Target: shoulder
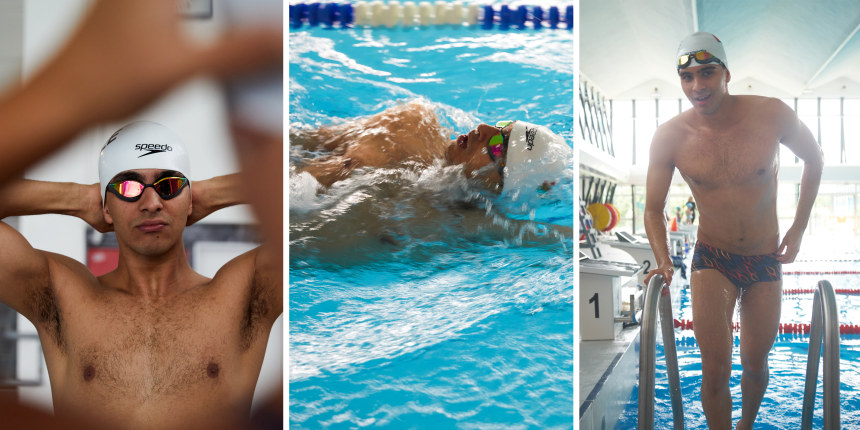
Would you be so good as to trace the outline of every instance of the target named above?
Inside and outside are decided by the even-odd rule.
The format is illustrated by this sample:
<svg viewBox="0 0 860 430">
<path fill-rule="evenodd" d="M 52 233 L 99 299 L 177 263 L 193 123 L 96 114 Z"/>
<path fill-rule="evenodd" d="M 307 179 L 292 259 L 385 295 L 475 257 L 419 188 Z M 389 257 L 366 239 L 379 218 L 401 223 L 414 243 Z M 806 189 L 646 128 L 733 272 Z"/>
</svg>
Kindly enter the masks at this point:
<svg viewBox="0 0 860 430">
<path fill-rule="evenodd" d="M 748 95 L 737 95 L 736 98 L 743 106 L 761 114 L 774 118 L 785 117 L 792 117 L 796 116 L 793 109 L 780 99 L 771 97 Z"/>
<path fill-rule="evenodd" d="M 222 266 L 213 277 L 211 282 L 216 285 L 228 285 L 231 289 L 247 291 L 249 287 L 259 287 L 280 281 L 276 274 L 280 265 L 266 249 L 261 246 L 244 253 L 234 258 Z"/>
<path fill-rule="evenodd" d="M 66 274 L 72 275 L 77 277 L 86 278 L 86 280 L 96 280 L 85 264 L 65 255 L 55 253 L 46 251 L 41 251 L 48 263 L 52 272 L 56 270 L 62 271 Z"/>
<path fill-rule="evenodd" d="M 654 134 L 652 142 L 652 149 L 666 149 L 675 145 L 685 135 L 689 132 L 691 111 L 685 111 L 662 124 L 658 127 Z"/>
<path fill-rule="evenodd" d="M 229 281 L 232 283 L 243 280 L 249 283 L 252 281 L 256 258 L 259 248 L 256 248 L 239 255 L 226 263 L 218 270 L 212 279 L 213 283 L 220 283 L 224 281 Z"/>
</svg>

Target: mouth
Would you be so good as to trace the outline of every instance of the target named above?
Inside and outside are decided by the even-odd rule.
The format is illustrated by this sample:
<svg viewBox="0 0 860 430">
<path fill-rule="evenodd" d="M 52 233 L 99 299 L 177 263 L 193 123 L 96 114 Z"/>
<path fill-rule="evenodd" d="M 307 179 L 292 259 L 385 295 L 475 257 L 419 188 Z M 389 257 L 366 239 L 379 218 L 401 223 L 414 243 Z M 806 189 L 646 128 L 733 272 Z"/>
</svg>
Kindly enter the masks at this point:
<svg viewBox="0 0 860 430">
<path fill-rule="evenodd" d="M 711 95 L 705 95 L 703 96 L 697 96 L 693 98 L 694 103 L 697 104 L 703 104 L 709 100 L 710 96 Z"/>
<path fill-rule="evenodd" d="M 460 148 L 465 149 L 467 148 L 468 144 L 469 136 L 464 134 L 465 135 L 459 135 L 457 139 L 457 144 Z"/>
<path fill-rule="evenodd" d="M 140 231 L 147 233 L 158 232 L 164 229 L 167 225 L 164 221 L 153 220 L 151 221 L 145 221 L 135 227 Z"/>
</svg>

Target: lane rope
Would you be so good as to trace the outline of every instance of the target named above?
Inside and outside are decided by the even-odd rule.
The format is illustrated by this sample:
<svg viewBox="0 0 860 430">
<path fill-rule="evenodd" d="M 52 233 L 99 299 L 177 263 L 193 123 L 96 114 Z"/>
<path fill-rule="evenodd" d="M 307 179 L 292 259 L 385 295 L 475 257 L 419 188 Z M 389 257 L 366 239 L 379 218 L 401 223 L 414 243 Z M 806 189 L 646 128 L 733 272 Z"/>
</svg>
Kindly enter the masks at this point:
<svg viewBox="0 0 860 430">
<path fill-rule="evenodd" d="M 489 30 L 494 28 L 502 30 L 515 29 L 519 30 L 532 29 L 563 29 L 572 30 L 574 19 L 573 5 L 552 6 L 548 7 L 523 5 L 513 6 L 505 4 L 499 6 L 487 5 L 482 6 L 472 3 L 436 1 L 435 3 L 406 1 L 402 3 L 396 0 L 392 0 L 386 3 L 379 1 L 347 3 L 324 3 L 320 2 L 289 4 L 289 20 L 291 28 L 299 28 L 303 26 L 334 28 L 375 27 L 393 28 L 398 27 L 405 29 L 434 26 L 473 27 Z"/>
</svg>

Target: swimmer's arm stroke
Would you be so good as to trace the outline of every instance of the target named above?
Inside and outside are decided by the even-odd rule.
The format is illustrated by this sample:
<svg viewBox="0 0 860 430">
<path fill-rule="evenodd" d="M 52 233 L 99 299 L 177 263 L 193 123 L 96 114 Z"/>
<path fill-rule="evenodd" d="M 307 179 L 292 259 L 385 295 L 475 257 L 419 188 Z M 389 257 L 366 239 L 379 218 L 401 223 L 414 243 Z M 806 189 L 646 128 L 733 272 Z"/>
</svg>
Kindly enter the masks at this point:
<svg viewBox="0 0 860 430">
<path fill-rule="evenodd" d="M 824 164 L 823 152 L 810 131 L 799 119 L 796 113 L 781 101 L 775 99 L 771 102 L 775 105 L 776 118 L 782 129 L 780 142 L 791 150 L 804 164 L 800 186 L 800 193 L 793 223 L 786 233 L 779 246 L 777 259 L 784 264 L 792 263 L 798 254 L 800 246 L 820 184 Z"/>
<path fill-rule="evenodd" d="M 671 284 L 674 267 L 669 251 L 669 243 L 667 229 L 667 224 L 664 213 L 675 168 L 671 145 L 670 122 L 658 128 L 654 135 L 650 149 L 649 162 L 646 181 L 646 201 L 644 213 L 644 223 L 649 242 L 656 259 L 657 268 L 650 271 L 645 280 L 646 285 L 655 274 L 662 275 L 666 284 Z"/>
<path fill-rule="evenodd" d="M 0 139 L 0 185 L 20 176 L 25 169 L 64 145 L 86 128 L 104 122 L 127 118 L 179 83 L 199 74 L 209 74 L 224 78 L 282 62 L 283 42 L 282 31 L 261 28 L 227 32 L 222 38 L 210 44 L 198 44 L 183 31 L 175 1 L 161 0 L 99 0 L 91 5 L 78 28 L 66 42 L 63 48 L 37 72 L 22 84 L 0 93 Z"/>
</svg>

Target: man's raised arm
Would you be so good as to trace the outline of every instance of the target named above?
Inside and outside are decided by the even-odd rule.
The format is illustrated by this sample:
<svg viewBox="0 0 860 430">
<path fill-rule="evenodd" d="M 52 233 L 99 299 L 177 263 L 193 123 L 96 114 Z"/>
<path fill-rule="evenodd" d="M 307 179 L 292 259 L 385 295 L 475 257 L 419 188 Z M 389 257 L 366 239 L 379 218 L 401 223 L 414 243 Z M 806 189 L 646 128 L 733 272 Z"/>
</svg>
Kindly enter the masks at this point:
<svg viewBox="0 0 860 430">
<path fill-rule="evenodd" d="M 4 222 L 0 222 L 0 298 L 0 302 L 6 304 L 33 321 L 36 316 L 30 298 L 34 293 L 50 286 L 51 280 L 49 260 L 50 254 L 34 249 L 20 233 Z M 73 215 L 83 217 L 86 211 L 85 206 L 89 203 L 84 196 L 97 192 L 93 187 L 69 183 L 57 183 L 23 180 L 18 180 L 0 189 L 0 219 L 12 216 L 54 213 Z M 89 213 L 96 213 L 94 208 Z M 102 212 L 98 210 L 99 217 Z"/>
</svg>

